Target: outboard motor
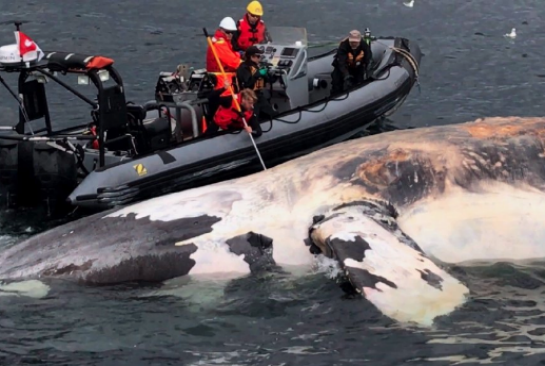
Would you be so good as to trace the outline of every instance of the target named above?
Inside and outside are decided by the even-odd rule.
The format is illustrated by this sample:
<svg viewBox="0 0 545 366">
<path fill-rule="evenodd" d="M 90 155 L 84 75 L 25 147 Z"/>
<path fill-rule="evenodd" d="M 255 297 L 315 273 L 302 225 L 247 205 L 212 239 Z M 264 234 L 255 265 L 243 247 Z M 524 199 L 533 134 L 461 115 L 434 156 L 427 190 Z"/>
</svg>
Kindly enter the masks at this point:
<svg viewBox="0 0 545 366">
<path fill-rule="evenodd" d="M 206 81 L 206 69 L 193 70 L 193 68 L 186 65 L 180 64 L 174 73 L 161 71 L 156 85 L 155 98 L 157 102 L 180 102 L 186 100 L 196 99 L 198 94 L 194 93 L 199 90 L 203 81 Z"/>
<path fill-rule="evenodd" d="M 18 141 L 3 139 L 0 138 L 0 209 L 10 207 L 16 203 L 17 196 L 18 176 Z"/>
<path fill-rule="evenodd" d="M 209 81 L 207 78 L 207 70 L 204 68 L 201 69 L 193 70 L 189 78 L 189 85 L 188 89 L 192 91 L 195 91 L 200 89 L 202 83 L 205 82 Z M 214 87 L 212 86 L 206 85 L 206 87 Z"/>
<path fill-rule="evenodd" d="M 11 205 L 15 199 L 17 204 L 30 205 L 46 201 L 50 209 L 58 203 L 63 203 L 77 185 L 78 171 L 76 158 L 72 152 L 53 142 L 12 140 L 0 139 L 0 204 Z M 48 116 L 44 86 L 36 80 L 31 80 L 19 85 L 19 93 L 24 101 L 24 118 L 20 117 L 19 123 L 14 129 L 20 137 L 24 132 L 25 123 L 42 118 L 46 119 L 46 129 L 51 133 L 51 128 Z M 39 49 L 30 50 L 21 56 L 18 44 L 11 44 L 0 47 L 0 64 L 7 69 L 29 68 L 38 64 L 44 55 Z M 21 22 L 15 22 L 17 30 L 16 36 L 22 37 L 20 30 Z"/>
<path fill-rule="evenodd" d="M 23 205 L 32 205 L 38 202 L 45 202 L 49 208 L 54 208 L 65 203 L 66 197 L 77 187 L 78 171 L 76 156 L 70 151 L 66 150 L 61 146 L 51 142 L 21 141 L 18 146 L 19 150 L 18 158 L 19 162 L 18 167 L 18 202 Z"/>
<path fill-rule="evenodd" d="M 185 83 L 185 75 L 178 73 L 178 70 L 183 71 L 182 65 L 179 65 L 176 73 L 166 72 L 161 72 L 157 81 L 156 86 L 155 92 L 156 100 L 161 101 L 165 101 L 172 102 L 173 100 L 172 94 L 176 93 L 180 93 L 188 89 Z"/>
</svg>

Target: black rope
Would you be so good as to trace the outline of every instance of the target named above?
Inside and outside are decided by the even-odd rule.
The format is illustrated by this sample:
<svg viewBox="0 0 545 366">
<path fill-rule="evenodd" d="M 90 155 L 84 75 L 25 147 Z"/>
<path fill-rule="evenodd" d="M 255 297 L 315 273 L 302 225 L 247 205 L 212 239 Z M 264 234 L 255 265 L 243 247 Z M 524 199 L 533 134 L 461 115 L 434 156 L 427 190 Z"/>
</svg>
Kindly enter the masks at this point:
<svg viewBox="0 0 545 366">
<path fill-rule="evenodd" d="M 295 122 L 289 121 L 284 120 L 279 118 L 275 118 L 274 120 L 289 124 L 296 124 L 301 120 L 302 114 L 302 109 L 299 107 L 297 107 L 296 110 L 297 110 L 299 114 L 298 118 Z"/>
<path fill-rule="evenodd" d="M 271 130 L 273 126 L 273 118 L 271 117 L 269 117 L 270 126 L 267 130 L 263 130 L 262 128 L 262 132 L 264 133 L 268 133 L 267 132 L 271 131 Z"/>
</svg>

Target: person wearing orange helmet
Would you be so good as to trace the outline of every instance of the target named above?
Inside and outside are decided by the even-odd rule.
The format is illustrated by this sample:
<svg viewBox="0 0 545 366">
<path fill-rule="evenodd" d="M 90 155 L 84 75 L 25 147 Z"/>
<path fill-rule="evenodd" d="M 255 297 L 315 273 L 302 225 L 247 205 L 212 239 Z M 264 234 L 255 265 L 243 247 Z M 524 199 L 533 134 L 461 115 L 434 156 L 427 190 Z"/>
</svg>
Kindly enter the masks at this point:
<svg viewBox="0 0 545 366">
<path fill-rule="evenodd" d="M 249 47 L 259 43 L 269 42 L 271 39 L 264 22 L 262 19 L 264 13 L 263 8 L 260 2 L 254 0 L 249 3 L 246 10 L 247 10 L 246 14 L 237 22 L 238 31 L 233 38 L 233 46 L 235 50 L 245 52 Z"/>
</svg>

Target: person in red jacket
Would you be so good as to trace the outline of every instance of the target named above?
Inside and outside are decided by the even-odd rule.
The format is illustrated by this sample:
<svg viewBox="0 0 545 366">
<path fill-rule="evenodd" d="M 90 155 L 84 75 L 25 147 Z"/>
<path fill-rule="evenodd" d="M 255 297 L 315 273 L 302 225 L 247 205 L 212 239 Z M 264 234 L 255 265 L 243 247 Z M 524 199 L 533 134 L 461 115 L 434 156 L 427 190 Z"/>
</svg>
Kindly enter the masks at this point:
<svg viewBox="0 0 545 366">
<path fill-rule="evenodd" d="M 257 137 L 262 136 L 262 129 L 256 117 L 255 118 L 253 107 L 257 100 L 257 97 L 254 91 L 250 89 L 244 89 L 236 96 L 242 111 L 242 115 L 238 111 L 233 100 L 230 106 L 220 105 L 214 116 L 214 121 L 217 126 L 224 130 L 234 130 L 243 129 Z M 243 124 L 242 116 L 246 119 L 247 126 Z"/>
<path fill-rule="evenodd" d="M 232 43 L 235 50 L 245 52 L 250 46 L 271 41 L 270 35 L 263 20 L 261 19 L 263 15 L 263 9 L 259 1 L 251 1 L 247 7 L 247 12 L 237 23 L 238 32 L 234 35 Z"/>
<path fill-rule="evenodd" d="M 231 42 L 233 35 L 237 30 L 235 21 L 230 17 L 226 17 L 220 22 L 219 26 L 211 40 L 213 44 L 216 54 L 220 61 L 228 79 L 228 82 L 234 85 L 233 78 L 235 77 L 237 68 L 242 62 L 240 53 L 233 50 Z M 207 48 L 206 65 L 207 72 L 215 76 L 216 79 L 215 90 L 222 89 L 225 83 L 225 79 L 221 72 L 220 68 L 216 61 L 214 54 L 210 46 Z M 230 92 L 227 88 L 221 96 L 229 96 Z"/>
</svg>

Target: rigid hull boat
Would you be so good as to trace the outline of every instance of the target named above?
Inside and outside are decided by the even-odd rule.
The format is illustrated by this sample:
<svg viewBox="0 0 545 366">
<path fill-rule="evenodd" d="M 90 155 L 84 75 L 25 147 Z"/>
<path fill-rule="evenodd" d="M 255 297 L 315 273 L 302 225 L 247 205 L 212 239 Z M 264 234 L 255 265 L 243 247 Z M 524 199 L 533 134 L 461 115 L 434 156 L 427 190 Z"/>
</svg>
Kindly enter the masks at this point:
<svg viewBox="0 0 545 366">
<path fill-rule="evenodd" d="M 255 140 L 256 148 L 246 132 L 236 133 L 221 131 L 211 136 L 204 133 L 207 125 L 211 123 L 207 93 L 213 88 L 214 78 L 204 70 L 191 70 L 185 65 L 179 65 L 176 73 L 159 73 L 155 99 L 140 105 L 127 103 L 121 78 L 110 58 L 61 52 L 47 52 L 43 62 L 27 67 L 4 65 L 0 71 L 20 72 L 19 93 L 22 97 L 26 118 L 20 112 L 20 121 L 13 130 L 0 131 L 0 153 L 4 158 L 0 164 L 0 197 L 6 202 L 30 204 L 68 201 L 71 205 L 100 210 L 175 191 L 212 183 L 237 175 L 255 172 L 262 168 L 256 152 L 257 148 L 265 164 L 270 167 L 303 154 L 344 140 L 366 129 L 376 120 L 398 108 L 409 94 L 418 78 L 421 53 L 417 44 L 404 38 L 395 37 L 375 38 L 371 43 L 373 59 L 366 82 L 340 95 L 330 96 L 332 63 L 336 49 L 310 57 L 305 28 L 270 27 L 273 43 L 258 45 L 263 49 L 262 62 L 269 65 L 269 73 L 276 76 L 268 86 L 269 100 L 274 110 L 274 116 L 261 120 L 264 134 Z M 61 131 L 52 131 L 42 77 L 62 83 L 54 74 L 59 71 L 65 74 L 77 74 L 82 84 L 94 84 L 97 88 L 97 101 L 82 99 L 92 106 L 92 122 Z M 44 118 L 46 127 L 31 134 L 24 129 L 25 124 L 38 118 Z M 113 81 L 113 86 L 105 86 L 106 81 Z"/>
</svg>

